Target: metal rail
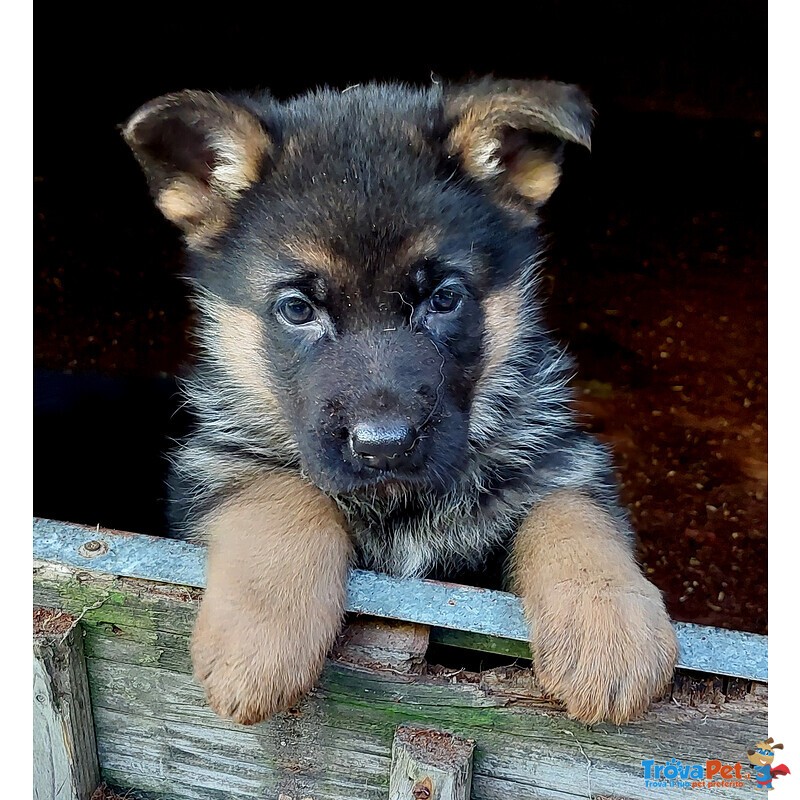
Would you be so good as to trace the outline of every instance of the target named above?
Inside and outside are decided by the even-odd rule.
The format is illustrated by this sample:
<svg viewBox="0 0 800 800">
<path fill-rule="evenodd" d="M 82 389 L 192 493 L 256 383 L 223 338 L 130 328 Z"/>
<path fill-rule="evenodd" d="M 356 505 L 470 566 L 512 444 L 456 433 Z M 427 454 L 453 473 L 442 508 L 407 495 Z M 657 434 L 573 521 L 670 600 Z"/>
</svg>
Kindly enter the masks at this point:
<svg viewBox="0 0 800 800">
<path fill-rule="evenodd" d="M 528 641 L 529 636 L 519 599 L 510 593 L 420 579 L 399 579 L 388 575 L 353 569 L 349 578 L 347 611 L 520 641 Z M 184 541 L 115 531 L 35 518 L 33 528 L 34 559 L 107 574 L 199 588 L 205 587 L 205 547 Z M 678 667 L 688 670 L 766 682 L 768 677 L 767 636 L 685 623 L 674 623 L 681 650 Z"/>
</svg>

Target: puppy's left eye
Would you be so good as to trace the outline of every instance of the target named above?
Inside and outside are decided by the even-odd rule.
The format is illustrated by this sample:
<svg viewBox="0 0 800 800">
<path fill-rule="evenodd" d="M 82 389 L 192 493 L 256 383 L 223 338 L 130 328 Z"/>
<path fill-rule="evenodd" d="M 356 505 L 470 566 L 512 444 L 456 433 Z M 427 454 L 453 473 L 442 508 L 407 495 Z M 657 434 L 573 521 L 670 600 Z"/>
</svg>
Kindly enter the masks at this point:
<svg viewBox="0 0 800 800">
<path fill-rule="evenodd" d="M 429 302 L 432 311 L 439 313 L 448 313 L 454 311 L 459 305 L 461 301 L 461 295 L 455 290 L 448 288 L 439 288 L 431 297 Z"/>
<path fill-rule="evenodd" d="M 278 306 L 278 312 L 283 318 L 287 322 L 292 325 L 303 325 L 311 321 L 315 318 L 315 311 L 312 305 L 307 301 L 298 297 L 290 297 L 281 301 Z"/>
</svg>

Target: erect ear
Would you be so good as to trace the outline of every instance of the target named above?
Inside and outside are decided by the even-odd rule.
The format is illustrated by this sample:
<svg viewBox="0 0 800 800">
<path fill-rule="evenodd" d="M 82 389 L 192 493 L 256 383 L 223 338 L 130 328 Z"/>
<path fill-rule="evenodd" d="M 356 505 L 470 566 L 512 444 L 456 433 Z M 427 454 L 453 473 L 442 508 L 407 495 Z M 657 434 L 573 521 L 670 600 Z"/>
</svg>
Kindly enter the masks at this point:
<svg viewBox="0 0 800 800">
<path fill-rule="evenodd" d="M 143 168 L 156 204 L 165 216 L 184 231 L 189 247 L 203 247 L 226 226 L 231 206 L 246 188 L 259 179 L 264 161 L 272 152 L 272 140 L 258 118 L 246 108 L 230 100 L 209 92 L 184 91 L 159 97 L 142 106 L 123 127 L 123 136 Z"/>
<path fill-rule="evenodd" d="M 485 79 L 477 83 L 445 90 L 445 111 L 451 126 L 447 144 L 450 154 L 459 156 L 466 171 L 476 179 L 487 182 L 501 202 L 537 206 L 547 201 L 559 183 L 565 142 L 573 142 L 589 149 L 593 110 L 586 96 L 576 86 L 546 81 L 501 81 Z"/>
</svg>

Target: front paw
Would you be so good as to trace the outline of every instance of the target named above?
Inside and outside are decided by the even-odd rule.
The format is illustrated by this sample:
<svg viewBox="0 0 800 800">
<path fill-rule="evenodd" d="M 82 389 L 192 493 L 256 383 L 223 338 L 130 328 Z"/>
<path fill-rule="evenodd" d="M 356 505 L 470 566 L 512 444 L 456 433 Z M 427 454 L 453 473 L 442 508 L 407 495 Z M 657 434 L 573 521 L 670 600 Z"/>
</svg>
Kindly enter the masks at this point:
<svg viewBox="0 0 800 800">
<path fill-rule="evenodd" d="M 541 603 L 533 619 L 532 651 L 537 678 L 547 692 L 564 703 L 570 716 L 588 724 L 607 720 L 622 724 L 643 713 L 653 698 L 663 690 L 671 678 L 678 654 L 677 640 L 659 591 L 643 577 L 635 585 L 625 588 L 608 586 L 600 582 L 565 581 L 554 586 Z"/>
<path fill-rule="evenodd" d="M 245 725 L 255 724 L 296 704 L 312 687 L 321 672 L 327 647 L 325 643 L 312 641 L 300 631 L 286 626 L 280 631 L 274 621 L 254 620 L 244 615 L 223 611 L 204 601 L 201 607 L 193 636 L 191 650 L 195 676 L 205 690 L 209 705 L 219 715 Z"/>
</svg>

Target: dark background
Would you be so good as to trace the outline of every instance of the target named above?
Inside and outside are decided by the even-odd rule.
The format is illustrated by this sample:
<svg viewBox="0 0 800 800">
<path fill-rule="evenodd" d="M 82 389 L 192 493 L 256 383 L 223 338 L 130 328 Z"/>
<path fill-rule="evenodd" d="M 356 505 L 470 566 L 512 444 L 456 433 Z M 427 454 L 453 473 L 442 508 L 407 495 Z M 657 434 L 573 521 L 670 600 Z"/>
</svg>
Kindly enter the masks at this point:
<svg viewBox="0 0 800 800">
<path fill-rule="evenodd" d="M 323 84 L 341 87 L 370 80 L 430 81 L 432 74 L 453 81 L 492 72 L 503 77 L 549 78 L 578 83 L 588 91 L 598 111 L 592 156 L 572 152 L 565 179 L 546 213 L 553 240 L 546 280 L 552 328 L 579 358 L 577 389 L 586 425 L 615 447 L 623 495 L 639 534 L 639 555 L 650 577 L 664 590 L 675 618 L 764 632 L 766 623 L 766 17 L 764 3 L 703 1 L 689 4 L 612 4 L 537 3 L 528 10 L 492 9 L 440 23 L 383 7 L 378 25 L 368 14 L 325 20 L 306 8 L 303 21 L 241 8 L 138 16 L 39 7 L 36 21 L 35 202 L 35 514 L 150 533 L 163 533 L 164 452 L 183 426 L 173 380 L 190 354 L 178 235 L 153 209 L 137 165 L 121 141 L 117 128 L 143 101 L 182 88 L 235 89 L 268 87 L 280 98 Z"/>
</svg>

